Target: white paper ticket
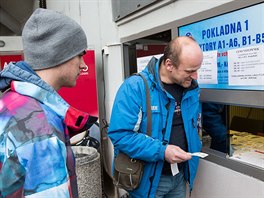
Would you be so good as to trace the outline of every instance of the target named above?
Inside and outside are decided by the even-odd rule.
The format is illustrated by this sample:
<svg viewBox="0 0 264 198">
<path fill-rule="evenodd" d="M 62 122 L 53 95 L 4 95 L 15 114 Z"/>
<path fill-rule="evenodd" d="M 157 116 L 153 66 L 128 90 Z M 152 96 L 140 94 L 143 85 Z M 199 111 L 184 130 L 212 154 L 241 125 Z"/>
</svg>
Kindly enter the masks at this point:
<svg viewBox="0 0 264 198">
<path fill-rule="evenodd" d="M 174 176 L 179 173 L 178 167 L 177 163 L 173 163 L 175 164 L 171 164 L 171 169 L 173 177 Z"/>
<path fill-rule="evenodd" d="M 193 156 L 195 156 L 203 158 L 208 156 L 208 154 L 201 152 L 197 152 L 193 153 L 189 153 Z"/>
</svg>

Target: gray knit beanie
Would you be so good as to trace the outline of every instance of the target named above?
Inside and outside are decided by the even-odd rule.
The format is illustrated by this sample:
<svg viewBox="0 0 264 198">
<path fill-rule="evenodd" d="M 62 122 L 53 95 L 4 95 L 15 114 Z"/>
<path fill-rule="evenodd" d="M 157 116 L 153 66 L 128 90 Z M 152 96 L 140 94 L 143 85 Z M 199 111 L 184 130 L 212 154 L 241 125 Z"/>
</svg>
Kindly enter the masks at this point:
<svg viewBox="0 0 264 198">
<path fill-rule="evenodd" d="M 69 17 L 58 12 L 46 9 L 38 8 L 33 13 L 28 20 L 25 25 L 22 32 L 22 38 L 24 50 L 24 55 L 25 61 L 31 66 L 33 70 L 40 70 L 53 67 L 65 62 L 76 56 L 82 52 L 87 48 L 87 43 L 86 36 L 83 30 L 79 24 Z"/>
</svg>

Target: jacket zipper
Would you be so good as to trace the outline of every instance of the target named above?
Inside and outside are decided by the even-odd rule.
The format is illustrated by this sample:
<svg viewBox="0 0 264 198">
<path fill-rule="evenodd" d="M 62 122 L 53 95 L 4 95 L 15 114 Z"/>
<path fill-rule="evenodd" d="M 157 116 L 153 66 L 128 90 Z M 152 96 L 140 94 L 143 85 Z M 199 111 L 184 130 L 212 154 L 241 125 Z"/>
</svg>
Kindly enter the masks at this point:
<svg viewBox="0 0 264 198">
<path fill-rule="evenodd" d="M 151 192 L 153 181 L 153 180 L 155 177 L 155 175 L 157 170 L 156 170 L 158 162 L 155 162 L 154 173 L 154 175 L 150 177 L 150 184 L 151 182 L 148 194 L 148 198 L 149 197 Z M 162 143 L 163 145 L 168 144 L 168 143 L 167 139 L 165 142 L 164 137 L 165 133 L 166 135 L 167 123 L 169 122 L 167 122 L 169 114 L 168 112 L 166 119 L 166 125 L 164 130 L 163 131 L 163 139 Z M 170 102 L 166 104 L 166 109 L 169 110 Z"/>
<path fill-rule="evenodd" d="M 147 198 L 148 197 L 149 197 L 151 192 L 153 181 L 153 180 L 155 177 L 156 172 L 157 170 L 156 171 L 157 165 L 158 162 L 155 162 L 155 164 L 154 171 L 155 169 L 154 175 L 150 177 L 150 186 L 148 194 Z"/>
</svg>

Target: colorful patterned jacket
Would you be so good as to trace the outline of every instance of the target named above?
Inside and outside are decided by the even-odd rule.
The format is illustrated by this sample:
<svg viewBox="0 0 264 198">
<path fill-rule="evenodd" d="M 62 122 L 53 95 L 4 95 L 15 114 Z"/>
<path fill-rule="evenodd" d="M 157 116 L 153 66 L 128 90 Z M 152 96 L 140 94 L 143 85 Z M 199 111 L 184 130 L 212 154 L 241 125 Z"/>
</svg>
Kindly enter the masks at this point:
<svg viewBox="0 0 264 198">
<path fill-rule="evenodd" d="M 6 90 L 0 99 L 0 197 L 14 197 L 18 198 L 23 197 L 48 197 L 57 198 L 78 197 L 77 183 L 75 169 L 75 161 L 73 153 L 70 146 L 70 137 L 89 128 L 96 120 L 98 119 L 85 113 L 73 108 L 62 99 L 53 88 L 40 79 L 37 75 L 26 63 L 21 61 L 15 64 L 11 63 L 0 72 L 0 91 Z"/>
</svg>

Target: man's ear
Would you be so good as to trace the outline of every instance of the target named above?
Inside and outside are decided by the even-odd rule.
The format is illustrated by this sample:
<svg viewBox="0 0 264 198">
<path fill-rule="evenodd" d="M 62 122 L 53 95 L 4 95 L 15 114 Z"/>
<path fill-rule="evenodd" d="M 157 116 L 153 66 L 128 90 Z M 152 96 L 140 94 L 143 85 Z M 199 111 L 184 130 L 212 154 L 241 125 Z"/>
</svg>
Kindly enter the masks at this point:
<svg viewBox="0 0 264 198">
<path fill-rule="evenodd" d="M 171 72 L 172 72 L 173 67 L 174 67 L 171 60 L 170 59 L 166 59 L 165 61 L 164 59 L 164 64 L 167 70 Z"/>
</svg>

